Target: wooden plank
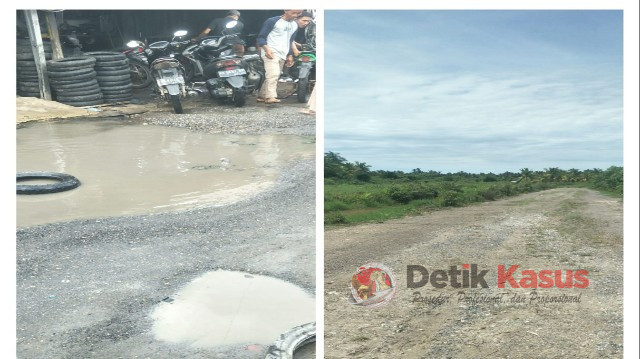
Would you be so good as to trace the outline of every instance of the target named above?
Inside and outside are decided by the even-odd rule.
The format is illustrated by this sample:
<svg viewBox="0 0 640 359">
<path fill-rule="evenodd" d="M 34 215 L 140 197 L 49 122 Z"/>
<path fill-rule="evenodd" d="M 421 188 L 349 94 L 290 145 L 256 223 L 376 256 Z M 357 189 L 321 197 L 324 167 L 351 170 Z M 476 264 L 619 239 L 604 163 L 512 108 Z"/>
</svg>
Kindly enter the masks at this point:
<svg viewBox="0 0 640 359">
<path fill-rule="evenodd" d="M 51 41 L 53 53 L 52 57 L 55 60 L 64 58 L 59 35 L 58 27 L 55 15 L 55 13 L 51 11 L 46 11 L 45 14 L 48 30 Z"/>
<path fill-rule="evenodd" d="M 44 52 L 44 48 L 42 40 L 40 26 L 37 13 L 37 10 L 23 10 L 25 19 L 29 34 L 38 76 L 41 99 L 50 100 L 52 99 L 46 65 L 46 60 Z"/>
</svg>

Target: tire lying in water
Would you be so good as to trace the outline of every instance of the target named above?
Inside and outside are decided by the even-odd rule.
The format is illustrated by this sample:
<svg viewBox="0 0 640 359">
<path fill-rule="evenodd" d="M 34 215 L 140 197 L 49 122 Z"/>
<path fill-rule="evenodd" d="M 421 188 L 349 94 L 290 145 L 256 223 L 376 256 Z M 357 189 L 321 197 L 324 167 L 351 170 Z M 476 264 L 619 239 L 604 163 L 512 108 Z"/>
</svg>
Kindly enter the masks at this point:
<svg viewBox="0 0 640 359">
<path fill-rule="evenodd" d="M 75 177 L 67 174 L 51 172 L 23 172 L 17 174 L 16 178 L 18 183 L 21 181 L 39 179 L 54 180 L 58 181 L 56 183 L 32 185 L 20 184 L 16 184 L 17 194 L 41 194 L 54 193 L 66 191 L 76 188 L 80 185 L 80 181 Z"/>
</svg>

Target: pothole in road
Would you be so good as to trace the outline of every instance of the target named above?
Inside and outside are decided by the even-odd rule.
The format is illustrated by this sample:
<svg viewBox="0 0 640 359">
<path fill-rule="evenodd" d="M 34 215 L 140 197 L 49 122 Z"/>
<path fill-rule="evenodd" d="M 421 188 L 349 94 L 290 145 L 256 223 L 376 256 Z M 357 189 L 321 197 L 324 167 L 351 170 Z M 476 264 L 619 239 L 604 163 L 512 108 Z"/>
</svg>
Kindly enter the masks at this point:
<svg viewBox="0 0 640 359">
<path fill-rule="evenodd" d="M 271 344 L 281 334 L 298 325 L 315 321 L 315 298 L 300 287 L 276 278 L 245 273 L 220 270 L 208 273 L 194 280 L 174 296 L 157 306 L 151 316 L 154 321 L 152 330 L 156 339 L 177 344 L 181 343 L 200 348 L 234 345 L 265 346 Z M 305 351 L 309 352 L 316 348 L 310 343 Z"/>
<path fill-rule="evenodd" d="M 17 200 L 17 222 L 19 227 L 83 218 L 93 218 L 169 211 L 212 205 L 226 205 L 263 191 L 273 184 L 282 165 L 293 157 L 314 155 L 314 143 L 307 137 L 280 135 L 263 135 L 257 136 L 196 133 L 186 129 L 137 124 L 120 120 L 77 120 L 51 123 L 32 123 L 21 126 L 17 131 L 17 172 L 43 171 L 66 173 L 79 178 L 81 185 L 72 191 L 42 195 L 18 195 Z"/>
</svg>

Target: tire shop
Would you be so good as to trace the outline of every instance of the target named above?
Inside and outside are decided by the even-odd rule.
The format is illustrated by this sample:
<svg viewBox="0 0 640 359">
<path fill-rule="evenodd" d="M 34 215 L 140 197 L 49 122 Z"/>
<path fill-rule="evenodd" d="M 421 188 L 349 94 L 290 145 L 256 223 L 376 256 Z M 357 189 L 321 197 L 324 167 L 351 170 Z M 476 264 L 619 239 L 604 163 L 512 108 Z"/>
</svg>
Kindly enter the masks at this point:
<svg viewBox="0 0 640 359">
<path fill-rule="evenodd" d="M 53 100 L 73 106 L 87 106 L 131 101 L 133 93 L 128 60 L 124 52 L 127 48 L 127 41 L 138 40 L 147 43 L 162 40 L 170 40 L 176 30 L 186 30 L 189 37 L 194 37 L 201 33 L 214 18 L 224 17 L 228 10 L 16 10 L 17 35 L 16 54 L 17 96 L 36 97 L 48 100 Z M 248 47 L 255 46 L 255 38 L 262 24 L 267 18 L 281 14 L 283 10 L 241 10 L 241 21 L 244 25 L 243 36 Z"/>
</svg>

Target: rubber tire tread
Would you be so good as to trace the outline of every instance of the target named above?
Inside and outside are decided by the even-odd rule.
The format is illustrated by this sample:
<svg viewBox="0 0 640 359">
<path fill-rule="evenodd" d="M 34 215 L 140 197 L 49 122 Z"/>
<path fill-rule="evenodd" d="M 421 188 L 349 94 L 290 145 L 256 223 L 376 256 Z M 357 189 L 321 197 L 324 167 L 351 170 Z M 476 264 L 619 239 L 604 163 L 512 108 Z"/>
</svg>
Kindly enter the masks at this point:
<svg viewBox="0 0 640 359">
<path fill-rule="evenodd" d="M 61 97 L 59 96 L 66 97 L 73 97 L 77 96 L 90 95 L 102 93 L 101 89 L 98 87 L 95 87 L 91 88 L 87 88 L 73 89 L 76 91 L 69 91 L 66 89 L 61 92 L 59 91 L 54 91 L 56 95 L 56 98 Z"/>
<path fill-rule="evenodd" d="M 120 98 L 118 99 L 105 99 L 105 103 L 111 104 L 113 103 L 126 102 L 130 102 L 131 100 L 131 98 Z"/>
<path fill-rule="evenodd" d="M 97 69 L 98 68 L 105 67 L 113 67 L 117 66 L 128 65 L 128 59 L 125 58 L 124 60 L 108 61 L 104 61 L 96 64 Z"/>
<path fill-rule="evenodd" d="M 21 61 L 17 61 L 16 64 L 17 68 L 34 68 L 35 70 L 36 66 L 35 61 L 31 61 L 23 60 Z"/>
<path fill-rule="evenodd" d="M 53 69 L 63 69 L 71 67 L 77 67 L 86 66 L 90 65 L 92 67 L 95 65 L 96 59 L 92 57 L 80 56 L 76 56 L 72 57 L 69 57 L 61 59 L 48 61 L 47 66 Z"/>
<path fill-rule="evenodd" d="M 61 68 L 63 69 L 57 68 L 52 68 L 48 66 L 46 70 L 50 73 L 59 74 L 64 74 L 69 72 L 78 71 L 83 71 L 81 70 L 87 71 L 90 69 L 94 71 L 95 71 L 94 67 L 89 65 L 82 65 L 80 66 L 71 67 Z"/>
<path fill-rule="evenodd" d="M 121 53 L 116 52 L 100 51 L 96 51 L 94 52 L 89 52 L 85 53 L 86 56 L 90 56 L 96 58 L 96 62 L 98 63 L 103 62 L 108 62 L 113 61 L 122 60 L 126 59 L 126 55 Z"/>
<path fill-rule="evenodd" d="M 78 107 L 90 106 L 104 104 L 105 102 L 101 99 L 100 100 L 81 102 L 66 102 L 58 101 L 60 102 L 71 106 Z"/>
<path fill-rule="evenodd" d="M 72 77 L 76 75 L 81 75 L 93 73 L 95 74 L 95 72 L 92 67 L 88 67 L 82 69 L 66 71 L 62 72 L 48 71 L 49 75 L 50 78 L 55 79 L 59 79 L 63 80 L 68 77 Z"/>
<path fill-rule="evenodd" d="M 109 91 L 113 91 L 132 90 L 133 88 L 134 87 L 130 84 L 123 84 L 125 85 L 111 86 L 99 86 L 104 90 Z"/>
<path fill-rule="evenodd" d="M 105 100 L 110 99 L 117 99 L 126 98 L 130 99 L 132 97 L 132 93 L 123 93 L 121 94 L 117 94 L 103 95 L 103 97 Z"/>
<path fill-rule="evenodd" d="M 74 89 L 78 88 L 87 87 L 94 84 L 99 86 L 98 82 L 94 79 L 86 81 L 80 81 L 72 83 L 64 84 L 52 85 L 52 86 L 55 90 L 62 89 Z"/>
<path fill-rule="evenodd" d="M 130 66 L 128 65 L 114 66 L 104 66 L 106 67 L 96 65 L 95 68 L 97 72 L 110 71 L 129 70 L 130 68 Z"/>
<path fill-rule="evenodd" d="M 102 92 L 98 92 L 98 93 L 88 95 L 72 96 L 58 96 L 57 99 L 62 102 L 83 102 L 90 101 L 99 100 L 103 98 Z"/>
<path fill-rule="evenodd" d="M 17 53 L 16 56 L 16 60 L 27 60 L 34 59 L 34 58 L 33 54 L 19 53 Z M 52 58 L 52 54 L 50 53 L 45 53 L 45 60 L 51 60 Z"/>
<path fill-rule="evenodd" d="M 105 77 L 106 76 L 123 76 L 125 75 L 130 76 L 130 72 L 128 66 L 127 68 L 122 70 L 108 71 L 96 70 L 97 74 L 97 76 Z"/>
<path fill-rule="evenodd" d="M 128 79 L 130 82 L 130 76 L 128 72 L 126 75 L 108 76 L 96 76 L 97 80 L 99 81 L 108 82 L 112 82 L 123 81 Z"/>
<path fill-rule="evenodd" d="M 54 86 L 58 84 L 68 84 L 86 81 L 87 80 L 96 79 L 95 73 L 87 73 L 89 74 L 77 75 L 67 79 L 62 80 L 53 78 L 50 78 L 50 81 Z"/>
<path fill-rule="evenodd" d="M 54 179 L 59 180 L 59 182 L 51 184 L 29 185 L 22 185 L 16 184 L 16 188 L 17 194 L 40 194 L 55 193 L 70 190 L 76 188 L 80 185 L 80 181 L 75 177 L 67 174 L 51 172 L 21 172 L 23 173 L 18 173 L 16 177 L 17 181 L 21 179 L 39 178 Z"/>
<path fill-rule="evenodd" d="M 99 81 L 101 87 L 106 88 L 117 87 L 132 84 L 130 80 L 130 79 L 126 80 L 123 80 L 111 82 Z"/>
</svg>

